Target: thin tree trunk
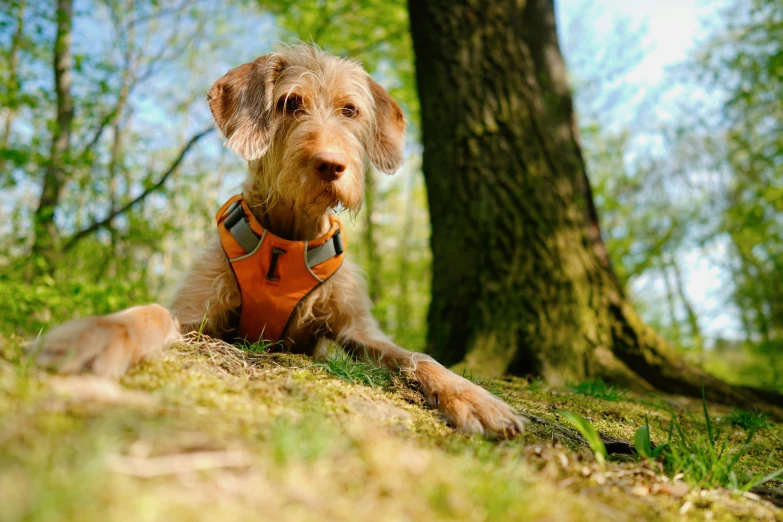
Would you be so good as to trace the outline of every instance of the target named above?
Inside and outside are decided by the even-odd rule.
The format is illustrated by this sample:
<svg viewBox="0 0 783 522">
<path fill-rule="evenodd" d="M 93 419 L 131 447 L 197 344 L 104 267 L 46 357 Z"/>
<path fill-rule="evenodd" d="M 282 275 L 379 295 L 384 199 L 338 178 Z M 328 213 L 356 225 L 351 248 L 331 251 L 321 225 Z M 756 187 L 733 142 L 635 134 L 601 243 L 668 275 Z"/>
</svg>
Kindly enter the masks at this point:
<svg viewBox="0 0 783 522">
<path fill-rule="evenodd" d="M 117 189 L 123 153 L 124 127 L 124 113 L 134 80 L 136 65 L 133 58 L 135 31 L 134 27 L 130 24 L 126 34 L 122 34 L 122 30 L 119 24 L 115 24 L 119 39 L 124 48 L 124 66 L 121 78 L 121 85 L 116 104 L 113 111 L 114 119 L 112 124 L 113 138 L 111 153 L 108 169 L 109 179 L 109 196 L 110 200 L 109 215 L 113 215 L 119 205 Z M 113 218 L 106 225 L 110 234 L 110 243 L 109 254 L 99 272 L 101 277 L 108 271 L 112 269 L 117 274 L 117 251 L 118 233 L 114 226 Z M 134 13 L 134 1 L 130 0 L 125 7 L 127 13 Z"/>
<path fill-rule="evenodd" d="M 57 119 L 52 138 L 50 157 L 45 170 L 40 199 L 34 218 L 35 228 L 35 238 L 32 251 L 35 267 L 32 274 L 49 273 L 53 270 L 52 264 L 53 258 L 56 254 L 58 231 L 54 221 L 54 214 L 67 178 L 67 165 L 71 142 L 71 129 L 74 112 L 73 100 L 71 91 L 72 83 L 72 34 L 73 0 L 57 0 L 57 30 L 54 51 L 54 60 L 53 64 L 57 104 Z M 39 264 L 39 260 L 43 260 L 43 264 Z"/>
<path fill-rule="evenodd" d="M 642 323 L 621 290 L 607 257 L 579 145 L 565 67 L 557 42 L 553 0 L 483 0 L 409 0 L 409 6 L 422 113 L 423 159 L 432 223 L 433 278 L 429 325 L 428 351 L 450 365 L 462 361 L 484 373 L 540 374 L 554 383 L 600 376 L 630 385 L 698 396 L 703 378 L 711 399 L 748 405 L 758 400 L 754 393 L 732 387 L 689 366 L 664 341 Z M 764 393 L 767 398 L 783 406 L 783 397 Z"/>
<path fill-rule="evenodd" d="M 664 263 L 661 267 L 661 272 L 663 277 L 666 293 L 669 314 L 672 331 L 673 340 L 677 345 L 681 344 L 681 335 L 679 321 L 676 315 L 676 305 L 673 284 L 670 277 L 670 271 L 668 265 Z"/>
<path fill-rule="evenodd" d="M 401 229 L 401 241 L 398 253 L 399 257 L 398 274 L 399 293 L 397 301 L 397 316 L 396 320 L 397 330 L 397 339 L 401 338 L 405 329 L 408 327 L 410 318 L 409 273 L 409 257 L 411 250 L 412 234 L 409 232 L 412 231 L 415 206 L 413 201 L 416 177 L 412 171 L 408 176 L 403 198 L 404 204 L 404 218 L 403 225 Z"/>
<path fill-rule="evenodd" d="M 679 297 L 685 309 L 690 330 L 693 344 L 698 352 L 700 364 L 704 364 L 704 349 L 703 338 L 696 313 L 685 291 L 685 287 L 679 266 L 676 259 L 672 258 L 670 264 L 672 270 L 674 275 L 676 289 Z"/>
<path fill-rule="evenodd" d="M 14 97 L 18 96 L 20 85 L 18 74 L 19 56 L 24 28 L 25 0 L 20 0 L 17 7 L 16 24 L 16 29 L 12 38 L 11 46 L 8 59 L 8 90 L 13 93 Z M 0 136 L 0 151 L 7 149 L 9 143 L 13 125 L 17 112 L 16 106 L 11 106 L 6 108 L 2 134 Z M 0 173 L 5 172 L 6 170 L 5 160 L 0 163 Z"/>
<path fill-rule="evenodd" d="M 365 179 L 365 197 L 363 206 L 365 213 L 364 242 L 365 246 L 367 271 L 368 277 L 368 290 L 369 296 L 373 304 L 377 304 L 380 298 L 381 280 L 381 262 L 378 253 L 376 237 L 375 214 L 377 207 L 379 191 L 377 186 L 376 173 L 371 170 L 367 172 Z M 383 325 L 385 324 L 385 317 L 378 317 L 379 322 Z"/>
</svg>

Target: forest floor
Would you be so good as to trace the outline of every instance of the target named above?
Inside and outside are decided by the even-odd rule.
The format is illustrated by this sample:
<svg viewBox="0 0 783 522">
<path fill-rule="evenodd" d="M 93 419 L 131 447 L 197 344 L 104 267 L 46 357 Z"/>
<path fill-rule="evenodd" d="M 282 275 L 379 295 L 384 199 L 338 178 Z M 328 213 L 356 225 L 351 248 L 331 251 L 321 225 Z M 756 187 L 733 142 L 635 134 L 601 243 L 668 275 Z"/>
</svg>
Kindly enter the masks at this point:
<svg viewBox="0 0 783 522">
<path fill-rule="evenodd" d="M 764 489 L 743 493 L 715 487 L 708 476 L 699 482 L 623 452 L 648 416 L 654 442 L 667 439 L 672 414 L 676 415 L 686 441 L 703 440 L 708 429 L 700 401 L 672 397 L 642 396 L 592 384 L 553 390 L 540 383 L 511 378 L 483 383 L 532 419 L 522 438 L 497 443 L 456 433 L 425 405 L 419 392 L 399 376 L 353 364 L 338 355 L 325 365 L 298 355 L 245 352 L 224 344 L 204 341 L 179 344 L 158 359 L 141 364 L 117 384 L 88 376 L 58 377 L 31 368 L 13 341 L 0 348 L 0 521 L 33 520 L 251 520 L 302 521 L 357 520 L 388 521 L 485 520 L 615 521 L 631 520 L 783 520 L 783 511 L 766 498 L 783 498 L 781 482 L 768 482 Z M 710 430 L 719 431 L 729 454 L 741 446 L 747 451 L 728 474 L 740 487 L 776 470 L 783 461 L 782 425 L 762 423 L 747 446 L 748 428 L 730 422 L 730 409 L 710 405 Z M 579 413 L 603 434 L 629 443 L 609 446 L 622 452 L 611 455 L 603 471 L 589 448 L 579 442 L 560 411 Z"/>
</svg>

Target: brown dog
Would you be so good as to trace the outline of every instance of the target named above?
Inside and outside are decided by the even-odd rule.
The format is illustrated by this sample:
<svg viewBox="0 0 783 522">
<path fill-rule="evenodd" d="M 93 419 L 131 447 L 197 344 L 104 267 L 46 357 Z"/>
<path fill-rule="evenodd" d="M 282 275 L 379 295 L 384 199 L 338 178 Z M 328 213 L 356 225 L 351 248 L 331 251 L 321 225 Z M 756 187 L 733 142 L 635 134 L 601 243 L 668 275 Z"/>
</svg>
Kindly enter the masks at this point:
<svg viewBox="0 0 783 522">
<path fill-rule="evenodd" d="M 400 167 L 403 157 L 405 120 L 399 105 L 357 64 L 304 45 L 281 49 L 230 71 L 216 82 L 208 94 L 209 106 L 227 145 L 249 162 L 249 174 L 244 187 L 244 199 L 258 223 L 277 236 L 296 241 L 312 240 L 329 231 L 331 210 L 338 205 L 352 211 L 359 211 L 363 197 L 364 176 L 369 162 L 390 175 Z M 311 353 L 321 338 L 333 339 L 351 353 L 367 357 L 384 366 L 409 372 L 418 382 L 429 400 L 462 432 L 481 433 L 491 437 L 511 437 L 521 432 L 522 423 L 509 406 L 482 388 L 453 373 L 426 355 L 412 353 L 394 344 L 376 325 L 362 278 L 353 264 L 345 261 L 340 269 L 303 299 L 291 317 L 281 343 L 286 350 Z M 53 329 L 40 343 L 41 361 L 69 372 L 90 368 L 97 373 L 117 376 L 145 356 L 166 348 L 175 340 L 172 330 L 178 321 L 184 333 L 202 326 L 208 335 L 230 339 L 242 301 L 240 289 L 217 233 L 188 272 L 169 312 L 156 305 L 132 308 L 114 315 L 79 320 Z"/>
</svg>

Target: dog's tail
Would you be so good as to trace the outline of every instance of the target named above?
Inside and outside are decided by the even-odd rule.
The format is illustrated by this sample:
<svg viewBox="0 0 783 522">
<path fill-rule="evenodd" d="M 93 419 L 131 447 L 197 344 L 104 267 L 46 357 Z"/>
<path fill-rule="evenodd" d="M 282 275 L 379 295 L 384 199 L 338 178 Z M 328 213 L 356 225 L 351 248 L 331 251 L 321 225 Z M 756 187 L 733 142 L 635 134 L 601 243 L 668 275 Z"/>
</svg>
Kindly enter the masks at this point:
<svg viewBox="0 0 783 522">
<path fill-rule="evenodd" d="M 65 373 L 75 373 L 87 369 L 98 375 L 116 378 L 124 374 L 130 366 L 167 348 L 180 337 L 180 326 L 167 309 L 156 304 L 129 308 L 109 315 L 89 317 L 68 322 L 54 328 L 30 346 L 37 364 Z"/>
</svg>

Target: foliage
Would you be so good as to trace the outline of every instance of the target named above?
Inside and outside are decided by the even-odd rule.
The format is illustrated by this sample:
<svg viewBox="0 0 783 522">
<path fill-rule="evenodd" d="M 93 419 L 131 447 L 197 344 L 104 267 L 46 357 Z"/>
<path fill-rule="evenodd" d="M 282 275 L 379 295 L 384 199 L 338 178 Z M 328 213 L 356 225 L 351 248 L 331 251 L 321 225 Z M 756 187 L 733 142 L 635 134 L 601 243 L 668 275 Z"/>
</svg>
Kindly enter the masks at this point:
<svg viewBox="0 0 783 522">
<path fill-rule="evenodd" d="M 724 418 L 730 425 L 740 427 L 749 432 L 767 428 L 772 426 L 769 414 L 762 412 L 745 410 L 738 408 L 733 408 L 731 412 Z"/>
<path fill-rule="evenodd" d="M 601 468 L 604 469 L 606 460 L 608 456 L 606 448 L 597 431 L 593 424 L 583 417 L 575 413 L 559 411 L 559 413 L 574 425 L 574 426 L 587 441 L 594 454 L 596 460 Z"/>
<path fill-rule="evenodd" d="M 783 66 L 780 57 L 783 52 L 783 4 L 778 0 L 751 0 L 731 3 L 724 13 L 724 24 L 703 47 L 696 60 L 698 78 L 712 86 L 709 92 L 722 100 L 722 119 L 720 123 L 722 155 L 718 160 L 725 174 L 722 217 L 719 230 L 729 238 L 734 286 L 733 298 L 741 312 L 746 336 L 777 370 L 775 362 L 783 351 L 783 309 L 781 303 L 783 284 L 779 275 L 783 269 L 783 224 L 779 218 L 783 209 L 783 165 L 777 160 L 783 151 L 783 132 L 778 124 L 783 111 Z M 775 371 L 773 387 L 783 385 L 783 377 Z"/>
<path fill-rule="evenodd" d="M 780 59 L 783 4 L 778 0 L 732 0 L 703 20 L 706 36 L 683 63 L 669 71 L 663 86 L 629 95 L 626 77 L 632 75 L 645 53 L 642 31 L 615 30 L 609 50 L 586 45 L 580 18 L 566 31 L 566 49 L 575 81 L 582 140 L 605 240 L 616 272 L 648 322 L 678 347 L 694 351 L 691 360 L 708 367 L 732 382 L 778 389 L 783 385 L 780 336 L 783 257 L 783 230 L 781 226 L 781 128 L 778 124 L 783 107 L 782 67 Z M 735 347 L 735 365 L 722 365 L 703 349 L 724 342 Z M 721 340 L 714 331 L 704 334 L 704 323 L 720 315 L 722 324 L 732 321 Z M 712 290 L 699 302 L 692 296 L 696 278 Z M 705 266 L 718 275 L 714 283 L 704 282 Z M 746 370 L 740 378 L 733 371 L 737 366 Z"/>
<path fill-rule="evenodd" d="M 572 392 L 609 401 L 618 401 L 624 399 L 628 392 L 627 390 L 607 384 L 602 380 L 588 380 L 575 384 L 569 386 L 568 389 Z"/>
<path fill-rule="evenodd" d="M 673 428 L 673 421 L 670 428 L 669 438 L 668 441 L 653 447 L 650 435 L 649 419 L 645 415 L 645 425 L 638 428 L 634 437 L 634 446 L 637 452 L 642 458 L 654 460 L 658 459 L 666 448 L 668 447 Z"/>
<path fill-rule="evenodd" d="M 751 474 L 746 471 L 742 474 L 738 474 L 741 461 L 751 450 L 753 439 L 761 425 L 757 423 L 750 423 L 746 436 L 740 445 L 734 447 L 730 441 L 731 435 L 724 423 L 715 423 L 708 412 L 705 389 L 702 385 L 702 407 L 705 430 L 685 431 L 680 421 L 672 410 L 668 439 L 662 452 L 664 467 L 670 476 L 681 475 L 685 481 L 695 486 L 707 488 L 724 487 L 734 490 L 746 491 L 772 480 L 783 472 L 783 468 L 765 476 Z M 672 437 L 673 431 L 678 436 Z"/>
</svg>

